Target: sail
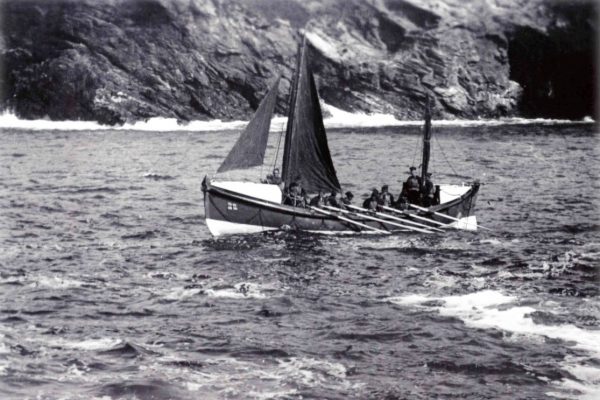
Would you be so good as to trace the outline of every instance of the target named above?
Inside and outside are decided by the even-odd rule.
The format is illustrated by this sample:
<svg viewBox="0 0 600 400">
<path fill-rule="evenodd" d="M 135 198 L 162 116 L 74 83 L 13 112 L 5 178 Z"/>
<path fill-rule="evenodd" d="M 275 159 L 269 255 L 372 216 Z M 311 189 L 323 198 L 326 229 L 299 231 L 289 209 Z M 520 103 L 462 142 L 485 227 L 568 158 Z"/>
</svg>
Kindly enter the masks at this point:
<svg viewBox="0 0 600 400">
<path fill-rule="evenodd" d="M 328 146 L 318 94 L 313 74 L 309 69 L 305 43 L 303 43 L 300 53 L 295 77 L 293 82 L 284 149 L 282 172 L 282 177 L 286 185 L 299 179 L 304 189 L 309 193 L 315 193 L 319 191 L 341 191 L 340 185 L 333 164 Z"/>
<path fill-rule="evenodd" d="M 280 77 L 278 77 L 266 96 L 261 102 L 253 117 L 217 171 L 218 173 L 238 169 L 243 169 L 252 167 L 262 165 L 264 158 L 272 116 L 276 102 Z"/>
<path fill-rule="evenodd" d="M 421 175 L 421 182 L 425 183 L 425 178 L 428 171 L 429 164 L 430 158 L 430 151 L 431 129 L 431 120 L 430 99 L 428 95 L 426 101 L 424 133 L 423 144 L 422 164 L 421 167 L 422 168 Z"/>
</svg>

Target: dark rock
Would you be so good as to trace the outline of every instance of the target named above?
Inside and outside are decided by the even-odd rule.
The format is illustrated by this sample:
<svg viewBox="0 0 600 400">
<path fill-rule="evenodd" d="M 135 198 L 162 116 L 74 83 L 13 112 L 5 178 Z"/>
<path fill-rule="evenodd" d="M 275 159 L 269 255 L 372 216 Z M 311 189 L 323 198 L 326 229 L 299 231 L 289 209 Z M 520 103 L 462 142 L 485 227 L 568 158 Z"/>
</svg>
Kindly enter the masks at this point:
<svg viewBox="0 0 600 400">
<path fill-rule="evenodd" d="M 322 99 L 331 105 L 350 111 L 393 113 L 404 119 L 420 119 L 427 94 L 434 98 L 436 118 L 496 117 L 513 115 L 578 118 L 594 114 L 596 10 L 593 0 L 568 3 L 555 0 L 483 0 L 464 6 L 460 0 L 386 1 L 333 0 L 325 2 L 314 0 L 53 0 L 3 0 L 0 4 L 2 20 L 0 42 L 0 108 L 13 110 L 21 118 L 83 119 L 115 124 L 158 116 L 186 121 L 197 119 L 248 119 L 278 72 L 284 74 L 276 111 L 284 114 L 301 29 L 305 26 Z"/>
</svg>

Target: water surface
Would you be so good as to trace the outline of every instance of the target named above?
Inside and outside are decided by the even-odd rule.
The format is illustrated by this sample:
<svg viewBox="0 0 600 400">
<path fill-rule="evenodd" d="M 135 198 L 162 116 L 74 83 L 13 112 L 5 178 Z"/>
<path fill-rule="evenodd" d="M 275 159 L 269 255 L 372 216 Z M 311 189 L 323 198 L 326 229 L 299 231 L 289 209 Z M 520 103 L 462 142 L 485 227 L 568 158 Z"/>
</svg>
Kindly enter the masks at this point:
<svg viewBox="0 0 600 400">
<path fill-rule="evenodd" d="M 204 224 L 200 180 L 217 169 L 239 132 L 33 131 L 4 129 L 0 134 L 0 332 L 0 396 L 4 399 L 245 399 L 249 398 L 306 399 L 495 399 L 600 398 L 600 305 L 598 298 L 600 241 L 598 204 L 600 153 L 594 125 L 442 127 L 434 130 L 432 172 L 437 183 L 483 182 L 476 211 L 480 222 L 494 231 L 450 232 L 440 235 L 416 235 L 333 237 L 290 232 L 212 239 Z M 359 196 L 387 182 L 396 194 L 410 164 L 419 164 L 419 127 L 396 127 L 364 129 L 349 128 L 329 131 L 330 146 L 341 184 Z M 273 132 L 268 157 L 271 164 L 279 132 Z M 245 173 L 254 180 L 268 172 L 267 167 Z"/>
</svg>

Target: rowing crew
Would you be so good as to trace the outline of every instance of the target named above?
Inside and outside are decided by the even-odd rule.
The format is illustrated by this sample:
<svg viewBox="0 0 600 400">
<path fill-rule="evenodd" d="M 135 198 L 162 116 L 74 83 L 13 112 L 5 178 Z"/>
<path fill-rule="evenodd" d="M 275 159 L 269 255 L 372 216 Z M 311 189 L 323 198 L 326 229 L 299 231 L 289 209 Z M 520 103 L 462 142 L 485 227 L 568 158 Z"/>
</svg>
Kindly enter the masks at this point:
<svg viewBox="0 0 600 400">
<path fill-rule="evenodd" d="M 317 195 L 309 199 L 305 191 L 303 190 L 298 182 L 293 182 L 285 193 L 283 204 L 286 205 L 290 205 L 296 207 L 305 207 L 310 206 L 317 207 L 321 207 L 325 205 L 338 208 L 344 208 L 348 205 L 350 205 L 354 196 L 350 191 L 346 192 L 343 197 L 340 197 L 338 192 L 334 190 L 327 197 L 323 191 L 319 191 Z"/>
<path fill-rule="evenodd" d="M 381 210 L 382 207 L 392 207 L 400 209 L 407 209 L 409 204 L 421 205 L 427 207 L 434 205 L 439 204 L 439 187 L 435 186 L 431 179 L 432 173 L 426 173 L 424 181 L 417 175 L 415 167 L 410 167 L 410 175 L 407 180 L 403 183 L 403 188 L 397 199 L 389 192 L 389 185 L 383 185 L 380 191 L 373 189 L 369 197 L 365 199 L 362 205 L 363 208 L 374 211 Z M 334 190 L 327 196 L 321 191 L 315 196 L 309 199 L 299 180 L 291 183 L 284 193 L 284 197 L 283 204 L 298 207 L 306 207 L 308 206 L 319 207 L 326 205 L 338 208 L 344 208 L 351 203 L 354 196 L 351 192 L 347 192 L 340 198 L 338 192 Z M 281 180 L 278 169 L 275 169 L 272 175 L 267 176 L 267 182 L 273 184 L 280 184 Z"/>
<path fill-rule="evenodd" d="M 397 199 L 390 193 L 388 185 L 383 185 L 380 192 L 376 189 L 372 189 L 371 195 L 363 203 L 363 208 L 375 211 L 379 209 L 383 206 L 392 207 L 399 209 L 407 209 L 409 204 L 420 205 L 427 207 L 439 204 L 439 187 L 435 186 L 431 179 L 432 173 L 426 173 L 424 182 L 416 173 L 416 168 L 411 166 L 409 178 L 404 182 L 402 191 Z"/>
</svg>

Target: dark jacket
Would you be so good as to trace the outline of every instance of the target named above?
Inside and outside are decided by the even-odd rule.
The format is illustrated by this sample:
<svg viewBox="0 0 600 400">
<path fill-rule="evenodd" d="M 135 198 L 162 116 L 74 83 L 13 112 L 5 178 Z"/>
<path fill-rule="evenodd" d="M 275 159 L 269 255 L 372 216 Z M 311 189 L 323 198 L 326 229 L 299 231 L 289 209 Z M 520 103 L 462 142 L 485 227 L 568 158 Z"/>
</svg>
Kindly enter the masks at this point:
<svg viewBox="0 0 600 400">
<path fill-rule="evenodd" d="M 363 203 L 362 207 L 369 210 L 376 210 L 377 208 L 378 201 L 377 199 L 373 197 L 368 197 Z"/>
<path fill-rule="evenodd" d="M 432 181 L 430 180 L 426 180 L 424 184 L 423 196 L 426 197 L 428 197 L 432 199 L 434 198 L 436 189 Z"/>
<path fill-rule="evenodd" d="M 328 196 L 326 199 L 326 204 L 333 207 L 340 208 L 341 206 L 340 202 L 338 198 L 333 196 Z"/>
<path fill-rule="evenodd" d="M 321 196 L 317 195 L 310 200 L 310 205 L 312 206 L 319 207 L 325 204 L 325 200 L 323 196 Z"/>
<path fill-rule="evenodd" d="M 405 183 L 405 188 L 408 192 L 413 191 L 420 191 L 421 184 L 421 180 L 420 177 L 413 176 L 409 176 Z"/>
<path fill-rule="evenodd" d="M 386 206 L 392 206 L 394 203 L 394 197 L 391 193 L 387 192 L 383 192 L 379 194 L 379 199 L 378 203 L 381 205 Z"/>
</svg>

